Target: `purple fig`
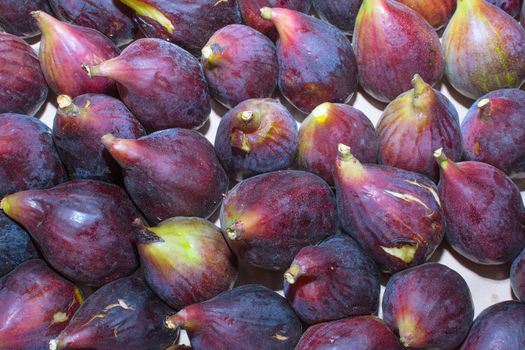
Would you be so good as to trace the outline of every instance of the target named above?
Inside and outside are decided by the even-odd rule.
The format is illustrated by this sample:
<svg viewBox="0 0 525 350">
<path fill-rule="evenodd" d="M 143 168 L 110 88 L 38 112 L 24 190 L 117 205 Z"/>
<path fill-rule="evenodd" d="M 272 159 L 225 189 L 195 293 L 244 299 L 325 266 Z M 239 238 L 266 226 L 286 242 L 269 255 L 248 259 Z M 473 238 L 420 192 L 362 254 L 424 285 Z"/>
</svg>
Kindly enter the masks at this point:
<svg viewBox="0 0 525 350">
<path fill-rule="evenodd" d="M 352 154 L 349 147 L 340 144 L 334 172 L 337 200 L 337 206 L 342 228 L 347 232 L 366 250 L 371 254 L 384 272 L 395 272 L 405 268 L 423 263 L 429 259 L 443 239 L 445 223 L 435 184 L 428 178 L 420 174 L 382 165 L 362 164 Z"/>
<path fill-rule="evenodd" d="M 27 261 L 0 280 L 0 343 L 2 349 L 11 350 L 38 350 L 47 349 L 48 342 L 65 328 L 68 322 L 83 301 L 82 294 L 77 287 L 57 274 L 45 264 L 43 260 L 36 259 Z"/>
<path fill-rule="evenodd" d="M 366 253 L 349 237 L 341 234 L 337 234 L 316 245 L 303 248 L 294 259 L 290 267 L 285 273 L 284 294 L 300 318 L 307 324 L 311 324 L 338 319 L 351 316 L 373 314 L 377 312 L 379 305 L 380 288 L 379 271 L 373 259 Z"/>
<path fill-rule="evenodd" d="M 313 6 L 320 17 L 325 20 L 334 25 L 344 32 L 351 34 L 353 32 L 357 15 L 363 0 L 313 0 Z"/>
<path fill-rule="evenodd" d="M 523 5 L 522 5 L 520 17 L 520 24 L 523 26 L 521 27 L 525 27 L 525 1 Z"/>
<path fill-rule="evenodd" d="M 448 22 L 450 18 L 453 14 L 456 8 L 457 0 L 396 0 L 404 4 L 412 9 L 422 16 L 429 24 L 437 30 L 441 28 Z"/>
<path fill-rule="evenodd" d="M 25 261 L 40 257 L 28 233 L 4 214 L 0 212 L 0 278 L 7 274 Z"/>
<path fill-rule="evenodd" d="M 305 113 L 310 113 L 315 107 L 324 102 L 346 102 L 351 98 L 357 88 L 357 66 L 351 43 L 344 33 L 328 23 L 314 17 L 292 10 L 281 8 L 270 8 L 266 7 L 261 10 L 262 17 L 272 22 L 279 32 L 279 39 L 277 43 L 277 53 L 280 67 L 279 78 L 279 86 L 282 93 L 292 104 Z"/>
<path fill-rule="evenodd" d="M 444 67 L 443 53 L 438 36 L 433 28 L 417 13 L 405 5 L 393 0 L 364 0 L 357 18 L 353 39 L 353 43 L 357 60 L 359 75 L 359 81 L 364 90 L 377 99 L 384 102 L 391 101 L 399 95 L 411 88 L 411 81 L 414 75 L 419 74 L 428 84 L 433 85 L 441 79 Z"/>
<path fill-rule="evenodd" d="M 414 88 L 400 95 L 386 107 L 378 123 L 379 145 L 379 163 L 423 174 L 435 181 L 439 180 L 439 167 L 436 163 L 432 153 L 441 146 L 453 160 L 461 160 L 463 153 L 463 146 L 458 114 L 453 104 L 442 94 L 423 81 L 421 77 L 416 74 L 412 81 Z"/>
<path fill-rule="evenodd" d="M 465 154 L 467 159 L 491 164 L 508 174 L 525 171 L 525 92 L 518 89 L 504 89 L 491 92 L 476 101 L 463 120 L 461 127 L 465 146 Z"/>
<path fill-rule="evenodd" d="M 0 204 L 4 212 L 27 229 L 37 244 L 47 262 L 58 271 L 69 279 L 92 286 L 99 286 L 116 279 L 130 274 L 137 268 L 138 260 L 133 245 L 135 232 L 131 224 L 140 215 L 124 191 L 116 185 L 90 180 L 73 180 L 48 190 L 34 190 L 19 192 L 3 198 Z"/>
<path fill-rule="evenodd" d="M 525 250 L 523 250 L 513 262 L 511 268 L 510 273 L 510 277 L 512 289 L 515 295 L 523 302 L 525 302 Z"/>
<path fill-rule="evenodd" d="M 271 96 L 277 84 L 279 66 L 278 64 L 275 45 L 264 35 L 247 26 L 234 24 L 222 28 L 213 35 L 202 50 L 202 63 L 207 80 L 209 84 L 211 96 L 227 107 L 232 107 L 250 98 L 262 98 Z"/>
<path fill-rule="evenodd" d="M 253 99 L 242 102 L 223 116 L 218 127 L 215 142 L 216 153 L 230 177 L 240 179 L 262 173 L 285 169 L 293 166 L 298 143 L 298 134 L 297 125 L 291 114 L 278 100 L 268 99 Z"/>
<path fill-rule="evenodd" d="M 489 265 L 502 264 L 513 260 L 525 245 L 525 210 L 519 190 L 512 180 L 498 169 L 488 164 L 474 161 L 455 163 L 446 157 L 441 149 L 434 152 L 441 169 L 439 188 L 439 195 L 442 201 L 447 227 L 446 237 L 452 248 L 468 259 L 476 263 Z"/>
<path fill-rule="evenodd" d="M 274 350 L 292 350 L 299 340 L 302 332 L 302 325 L 293 310 L 284 298 L 267 288 L 259 285 L 246 285 L 222 293 L 214 298 L 200 304 L 194 304 L 183 309 L 176 314 L 169 317 L 166 322 L 169 328 L 174 329 L 181 327 L 186 330 L 190 339 L 191 345 L 194 350 L 231 350 L 251 350 L 255 349 Z"/>
<path fill-rule="evenodd" d="M 164 324 L 165 318 L 172 312 L 148 287 L 142 279 L 135 277 L 125 277 L 105 285 L 92 294 L 78 310 L 69 323 L 56 338 L 49 342 L 49 350 L 78 349 L 112 350 L 121 348 L 147 350 L 162 350 L 176 342 L 178 335 L 178 330 L 170 330 Z"/>
<path fill-rule="evenodd" d="M 95 66 L 84 66 L 89 76 L 94 77 L 104 77 L 116 80 L 120 96 L 125 104 L 139 120 L 148 132 L 177 127 L 190 128 L 197 128 L 203 125 L 208 119 L 211 109 L 210 100 L 204 75 L 200 64 L 192 55 L 175 45 L 159 39 L 139 39 L 126 48 L 120 56 Z"/>
<path fill-rule="evenodd" d="M 488 0 L 486 1 L 500 8 L 513 17 L 517 17 L 520 13 L 520 0 Z"/>
<path fill-rule="evenodd" d="M 102 143 L 124 170 L 124 182 L 127 190 L 133 200 L 150 221 L 156 223 L 175 216 L 190 216 L 207 217 L 215 211 L 228 187 L 228 179 L 215 154 L 213 147 L 205 137 L 193 130 L 177 129 L 163 130 L 138 139 L 119 139 L 110 134 L 102 136 Z"/>
<path fill-rule="evenodd" d="M 138 138 L 146 135 L 143 128 L 121 101 L 110 96 L 95 94 L 84 94 L 73 99 L 66 95 L 60 95 L 57 99 L 59 108 L 54 119 L 53 136 L 57 149 L 72 179 L 93 179 L 111 182 L 121 182 L 122 176 L 120 167 L 107 151 L 100 141 L 101 137 L 108 133 L 114 133 L 117 137 L 128 138 Z"/>
<path fill-rule="evenodd" d="M 29 45 L 22 40 L 10 34 L 0 33 L 0 57 L 2 57 L 0 64 L 0 100 L 0 113 L 19 113 L 33 116 L 40 108 L 46 100 L 48 93 L 48 88 L 40 67 L 40 64 L 36 53 Z"/>
<path fill-rule="evenodd" d="M 337 154 L 337 145 L 341 143 L 349 145 L 355 155 L 365 163 L 373 163 L 377 162 L 378 138 L 374 126 L 364 113 L 346 104 L 335 104 L 327 102 L 320 105 L 304 120 L 299 131 L 299 143 L 297 161 L 298 165 L 303 169 L 314 173 L 321 177 L 330 184 L 333 184 L 333 170 Z"/>
<path fill-rule="evenodd" d="M 30 12 L 40 10 L 51 14 L 52 12 L 47 0 L 2 0 L 0 3 L 0 31 L 5 31 L 22 38 L 31 38 L 40 34 L 40 30 L 30 16 Z"/>
</svg>

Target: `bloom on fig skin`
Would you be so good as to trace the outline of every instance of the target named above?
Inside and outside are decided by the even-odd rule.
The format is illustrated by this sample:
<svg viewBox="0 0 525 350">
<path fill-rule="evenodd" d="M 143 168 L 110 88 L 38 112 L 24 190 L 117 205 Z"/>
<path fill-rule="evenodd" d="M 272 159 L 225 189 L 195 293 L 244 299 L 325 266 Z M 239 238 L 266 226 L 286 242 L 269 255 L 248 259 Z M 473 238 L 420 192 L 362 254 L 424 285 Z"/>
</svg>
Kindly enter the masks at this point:
<svg viewBox="0 0 525 350">
<path fill-rule="evenodd" d="M 452 15 L 456 7 L 457 0 L 397 0 L 411 8 L 417 12 L 433 27 L 437 30 L 443 27 L 448 21 Z"/>
</svg>

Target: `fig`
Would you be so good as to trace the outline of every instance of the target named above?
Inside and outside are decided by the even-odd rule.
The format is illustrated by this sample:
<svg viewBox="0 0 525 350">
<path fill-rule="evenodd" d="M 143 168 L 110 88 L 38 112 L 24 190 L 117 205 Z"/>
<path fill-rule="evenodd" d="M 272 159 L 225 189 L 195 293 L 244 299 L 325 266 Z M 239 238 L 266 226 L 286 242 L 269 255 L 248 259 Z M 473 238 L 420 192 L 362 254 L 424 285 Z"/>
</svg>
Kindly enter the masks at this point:
<svg viewBox="0 0 525 350">
<path fill-rule="evenodd" d="M 523 250 L 513 262 L 511 266 L 510 275 L 512 290 L 519 300 L 525 301 L 525 250 Z"/>
<path fill-rule="evenodd" d="M 224 200 L 221 209 L 220 218 L 221 226 L 227 235 L 229 245 L 238 257 L 252 265 L 264 268 L 277 270 L 289 267 L 294 257 L 303 247 L 317 243 L 333 233 L 336 228 L 335 201 L 333 194 L 327 183 L 314 174 L 295 170 L 282 170 L 252 177 L 239 183 L 229 191 Z"/>
<path fill-rule="evenodd" d="M 155 227 L 146 227 L 139 220 L 135 223 L 140 229 L 138 241 L 138 248 L 146 281 L 159 297 L 174 309 L 179 310 L 186 306 L 208 300 L 224 291 L 232 288 L 237 276 L 236 261 L 226 242 L 220 229 L 208 221 L 200 218 L 177 217 L 166 220 Z"/>
<path fill-rule="evenodd" d="M 452 86 L 463 95 L 472 99 L 476 99 L 491 91 L 506 88 L 516 88 L 522 85 L 525 79 L 525 30 L 512 18 L 502 10 L 484 0 L 458 0 L 457 9 L 446 28 L 442 40 L 445 57 L 445 75 Z"/>
<path fill-rule="evenodd" d="M 38 258 L 39 255 L 28 233 L 14 222 L 8 218 L 5 214 L 0 213 L 0 278 L 7 274 L 24 262 L 28 260 Z"/>
<path fill-rule="evenodd" d="M 212 97 L 225 106 L 230 108 L 250 98 L 262 98 L 271 96 L 277 84 L 279 66 L 278 65 L 275 45 L 264 35 L 247 26 L 232 24 L 221 29 L 212 36 L 202 50 L 202 63 Z"/>
<path fill-rule="evenodd" d="M 213 147 L 205 137 L 193 130 L 179 129 L 163 130 L 138 139 L 119 139 L 110 134 L 105 135 L 101 139 L 106 148 L 123 169 L 124 182 L 127 190 L 134 202 L 151 222 L 158 223 L 166 219 L 177 216 L 190 216 L 207 217 L 215 211 L 228 187 L 228 179 L 215 154 Z"/>
<path fill-rule="evenodd" d="M 36 52 L 26 43 L 22 40 L 10 34 L 0 33 L 0 56 L 2 59 L 0 62 L 0 91 L 0 113 L 17 113 L 29 115 L 33 115 L 39 110 L 46 100 L 48 93 L 48 87 L 44 78 Z"/>
<path fill-rule="evenodd" d="M 500 8 L 513 17 L 517 17 L 520 13 L 520 0 L 488 0 L 486 1 Z"/>
<path fill-rule="evenodd" d="M 300 321 L 285 299 L 268 288 L 258 285 L 245 285 L 229 291 L 223 292 L 214 298 L 199 304 L 194 304 L 183 309 L 176 314 L 169 317 L 166 322 L 168 327 L 172 329 L 180 327 L 187 331 L 193 350 L 227 350 L 231 349 L 242 350 L 262 349 L 269 350 L 292 350 L 299 340 L 302 332 L 302 327 Z"/>
<path fill-rule="evenodd" d="M 215 142 L 216 152 L 222 164 L 230 177 L 240 179 L 262 173 L 285 169 L 293 166 L 298 144 L 298 131 L 297 124 L 288 110 L 276 99 L 252 99 L 242 102 L 223 116 L 218 127 Z"/>
<path fill-rule="evenodd" d="M 383 298 L 383 314 L 386 324 L 400 336 L 401 343 L 406 347 L 415 348 L 452 350 L 459 346 L 469 331 L 474 315 L 474 307 L 470 291 L 467 284 L 461 275 L 444 265 L 436 263 L 427 263 L 397 273 L 390 278 L 387 284 Z"/>
<path fill-rule="evenodd" d="M 477 100 L 469 110 L 462 123 L 461 128 L 465 146 L 465 155 L 467 160 L 479 161 L 490 164 L 509 174 L 525 171 L 525 92 L 518 89 L 504 89 L 491 92 Z"/>
<path fill-rule="evenodd" d="M 374 126 L 364 113 L 346 104 L 336 104 L 327 102 L 316 107 L 308 117 L 302 122 L 299 132 L 299 141 L 297 161 L 300 168 L 312 172 L 321 177 L 333 186 L 333 179 L 332 175 L 337 154 L 337 144 L 342 143 L 349 145 L 356 156 L 365 163 L 377 163 L 378 139 Z"/>
<path fill-rule="evenodd" d="M 523 26 L 521 27 L 525 27 L 525 1 L 523 5 L 522 5 L 520 17 L 520 24 Z"/>
<path fill-rule="evenodd" d="M 340 144 L 334 171 L 338 210 L 341 227 L 348 233 L 366 250 L 370 253 L 383 272 L 394 272 L 423 263 L 428 260 L 440 244 L 444 235 L 445 222 L 435 184 L 428 178 L 417 173 L 382 165 L 362 164 L 352 154 L 348 146 Z"/>
<path fill-rule="evenodd" d="M 4 31 L 22 38 L 31 38 L 40 34 L 40 31 L 38 27 L 34 22 L 29 14 L 30 12 L 40 10 L 51 14 L 52 12 L 47 0 L 2 0 L 0 3 L 0 31 Z"/>
<path fill-rule="evenodd" d="M 404 4 L 412 9 L 422 16 L 429 24 L 437 30 L 446 25 L 456 8 L 457 0 L 396 0 Z"/>
<path fill-rule="evenodd" d="M 340 30 L 349 34 L 353 32 L 357 15 L 363 0 L 312 0 L 313 6 L 320 17 L 339 28 Z"/>
<path fill-rule="evenodd" d="M 68 322 L 83 301 L 82 294 L 77 287 L 57 274 L 40 259 L 35 259 L 24 262 L 9 274 L 0 280 L 0 342 L 2 349 L 11 350 L 36 350 L 47 349 L 48 342 L 65 328 Z"/>
<path fill-rule="evenodd" d="M 394 0 L 364 0 L 357 17 L 353 41 L 358 67 L 359 81 L 364 90 L 377 100 L 388 103 L 402 93 L 412 88 L 411 81 L 415 74 L 419 74 L 428 84 L 433 85 L 441 79 L 444 68 L 443 51 L 438 36 L 433 28 L 417 13 L 405 5 Z M 376 33 L 371 37 L 370 32 Z"/>
<path fill-rule="evenodd" d="M 302 248 L 295 258 L 290 267 L 285 273 L 284 292 L 285 296 L 304 323 L 311 324 L 334 320 L 351 316 L 373 314 L 378 311 L 380 290 L 379 271 L 373 259 L 358 246 L 349 236 L 337 234 L 316 245 Z"/>
<path fill-rule="evenodd" d="M 172 312 L 148 287 L 142 279 L 135 277 L 124 277 L 105 285 L 92 294 L 77 311 L 67 326 L 60 333 L 57 337 L 49 342 L 49 350 L 74 349 L 86 349 L 111 350 L 122 348 L 149 350 L 161 350 L 176 342 L 178 335 L 178 330 L 171 330 L 165 327 L 163 320 Z"/>
<path fill-rule="evenodd" d="M 379 145 L 379 163 L 423 174 L 435 181 L 439 180 L 439 167 L 436 163 L 432 153 L 441 146 L 453 160 L 461 160 L 463 155 L 463 146 L 458 114 L 453 104 L 442 94 L 423 81 L 417 73 L 412 80 L 414 88 L 400 95 L 386 107 L 378 123 Z"/>
<path fill-rule="evenodd" d="M 104 77 L 116 80 L 120 96 L 125 104 L 149 132 L 177 127 L 192 128 L 197 128 L 203 125 L 207 120 L 211 110 L 210 100 L 204 75 L 200 64 L 192 55 L 175 45 L 159 39 L 139 39 L 123 50 L 122 55 L 95 66 L 83 66 L 90 77 Z"/>
<path fill-rule="evenodd" d="M 71 178 L 76 179 L 92 179 L 118 183 L 122 180 L 121 168 L 106 150 L 100 139 L 104 134 L 113 133 L 118 137 L 129 138 L 138 138 L 146 135 L 145 130 L 121 101 L 109 96 L 98 94 L 84 94 L 73 99 L 66 95 L 61 95 L 57 98 L 58 110 L 53 122 L 53 138 L 60 156 L 66 167 Z"/>
<path fill-rule="evenodd" d="M 31 189 L 46 189 L 59 184 L 67 180 L 66 172 L 53 143 L 51 131 L 44 123 L 35 118 L 18 114 L 5 113 L 0 115 L 0 171 L 0 197 L 19 191 Z"/>
<path fill-rule="evenodd" d="M 280 66 L 279 77 L 279 86 L 282 93 L 292 104 L 304 113 L 310 113 L 315 107 L 324 102 L 346 102 L 351 98 L 357 87 L 357 66 L 351 43 L 344 33 L 328 23 L 314 17 L 290 9 L 264 7 L 261 11 L 263 18 L 272 22 L 277 29 L 279 36 L 277 43 L 277 54 Z"/>
<path fill-rule="evenodd" d="M 488 164 L 475 161 L 468 161 L 456 163 L 449 159 L 441 149 L 434 152 L 441 169 L 439 187 L 439 196 L 442 200 L 444 214 L 447 224 L 447 230 L 446 237 L 452 248 L 468 259 L 479 264 L 490 265 L 502 264 L 513 260 L 525 245 L 525 211 L 520 192 L 515 183 L 500 170 Z"/>
<path fill-rule="evenodd" d="M 3 198 L 0 204 L 4 213 L 25 227 L 35 241 L 46 261 L 59 272 L 71 280 L 91 286 L 97 287 L 116 279 L 131 274 L 137 268 L 138 260 L 133 246 L 135 232 L 132 226 L 133 220 L 140 216 L 125 192 L 118 186 L 94 180 L 73 180 L 48 190 L 30 190 L 16 193 Z"/>
</svg>

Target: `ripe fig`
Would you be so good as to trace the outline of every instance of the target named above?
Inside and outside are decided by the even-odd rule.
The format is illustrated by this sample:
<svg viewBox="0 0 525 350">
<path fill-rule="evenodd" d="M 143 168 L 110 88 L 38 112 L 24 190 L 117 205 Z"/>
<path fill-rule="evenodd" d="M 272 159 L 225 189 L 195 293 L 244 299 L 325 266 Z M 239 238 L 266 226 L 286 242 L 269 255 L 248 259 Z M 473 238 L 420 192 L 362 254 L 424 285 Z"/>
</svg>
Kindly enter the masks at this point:
<svg viewBox="0 0 525 350">
<path fill-rule="evenodd" d="M 233 24 L 222 28 L 213 35 L 202 50 L 202 56 L 201 60 L 210 89 L 211 96 L 226 107 L 230 108 L 250 98 L 262 98 L 271 96 L 277 84 L 278 74 L 279 69 L 275 46 L 267 37 L 248 26 Z"/>
<path fill-rule="evenodd" d="M 102 142 L 111 154 L 123 169 L 124 181 L 127 190 L 134 202 L 151 222 L 158 223 L 166 219 L 177 216 L 190 216 L 207 217 L 215 211 L 228 187 L 228 179 L 215 154 L 213 147 L 205 137 L 193 130 L 177 129 L 163 130 L 138 139 L 119 139 L 110 134 L 102 136 Z"/>
<path fill-rule="evenodd" d="M 525 250 L 523 250 L 513 262 L 511 268 L 510 273 L 510 277 L 512 289 L 517 298 L 523 302 L 525 302 Z"/>
<path fill-rule="evenodd" d="M 176 342 L 178 335 L 178 330 L 169 330 L 162 321 L 172 312 L 148 287 L 142 279 L 135 277 L 125 277 L 105 285 L 92 294 L 78 310 L 69 323 L 56 338 L 49 342 L 49 350 L 78 349 L 112 350 L 120 348 L 148 350 L 162 350 Z"/>
<path fill-rule="evenodd" d="M 520 13 L 520 0 L 488 0 L 486 1 L 500 8 L 513 17 L 517 17 Z"/>
<path fill-rule="evenodd" d="M 357 87 L 357 67 L 351 43 L 344 33 L 328 23 L 316 18 L 296 11 L 283 8 L 272 8 L 266 7 L 260 10 L 263 18 L 272 22 L 277 29 L 279 36 L 277 43 L 277 54 L 280 66 L 279 79 L 279 86 L 282 93 L 291 103 L 304 113 L 310 113 L 315 107 L 324 102 L 346 102 L 351 98 Z"/>
<path fill-rule="evenodd" d="M 30 12 L 40 10 L 51 14 L 52 12 L 47 0 L 2 0 L 0 3 L 0 31 L 4 31 L 22 38 L 31 38 L 40 34 L 40 31 L 38 27 L 34 22 L 29 14 Z"/>
<path fill-rule="evenodd" d="M 406 347 L 415 348 L 452 350 L 459 346 L 467 334 L 474 316 L 474 307 L 470 291 L 467 284 L 460 274 L 444 265 L 436 263 L 428 263 L 398 273 L 392 276 L 387 284 L 383 298 L 383 314 L 386 324 L 400 336 L 401 343 Z"/>
<path fill-rule="evenodd" d="M 100 141 L 102 136 L 108 133 L 114 133 L 117 137 L 128 138 L 138 138 L 146 135 L 145 130 L 121 101 L 109 96 L 98 94 L 84 94 L 73 99 L 66 95 L 60 95 L 57 99 L 59 108 L 54 119 L 53 136 L 57 149 L 72 179 L 93 179 L 119 183 L 122 179 L 121 168 L 111 156 Z"/>
<path fill-rule="evenodd" d="M 0 213 L 0 279 L 25 261 L 40 257 L 28 233 L 14 222 L 8 218 L 5 214 Z"/>
<path fill-rule="evenodd" d="M 382 165 L 362 164 L 352 154 L 349 147 L 340 144 L 334 172 L 337 200 L 337 207 L 342 228 L 354 238 L 366 250 L 370 253 L 383 272 L 394 272 L 423 263 L 429 259 L 443 239 L 445 223 L 436 187 L 431 180 L 420 174 Z"/>
<path fill-rule="evenodd" d="M 218 127 L 215 142 L 216 153 L 230 177 L 240 179 L 262 173 L 285 169 L 293 166 L 298 144 L 298 130 L 296 122 L 288 110 L 278 100 L 270 99 L 253 99 L 245 101 L 238 105 L 223 116 Z"/>
<path fill-rule="evenodd" d="M 2 210 L 10 217 L 25 227 L 32 236 L 47 262 L 66 277 L 72 280 L 92 286 L 99 286 L 116 279 L 130 274 L 137 268 L 138 260 L 133 246 L 134 240 L 133 220 L 140 216 L 125 192 L 116 185 L 90 180 L 73 180 L 48 190 L 33 190 L 20 192 L 4 197 L 1 202 Z"/>
<path fill-rule="evenodd" d="M 191 345 L 194 350 L 228 350 L 232 349 L 243 350 L 263 349 L 268 350 L 286 350 L 293 349 L 301 337 L 302 329 L 301 322 L 285 299 L 268 288 L 258 285 L 246 285 L 222 293 L 214 298 L 200 304 L 194 304 L 183 309 L 176 314 L 169 317 L 166 322 L 169 328 L 174 329 L 180 327 L 186 330 L 190 339 Z"/>
<path fill-rule="evenodd" d="M 488 164 L 474 161 L 455 163 L 446 157 L 442 150 L 436 150 L 435 155 L 441 169 L 439 188 L 439 196 L 442 200 L 444 213 L 447 224 L 447 230 L 446 237 L 452 248 L 468 259 L 479 264 L 491 265 L 502 264 L 513 260 L 525 245 L 525 210 L 519 190 L 513 181 L 498 169 Z"/>
<path fill-rule="evenodd" d="M 457 0 L 396 0 L 404 4 L 412 9 L 422 16 L 429 24 L 437 30 L 442 28 L 449 20 L 456 8 Z"/>
<path fill-rule="evenodd" d="M 204 75 L 200 64 L 192 55 L 175 45 L 159 39 L 139 39 L 126 48 L 119 57 L 104 62 L 96 66 L 83 66 L 90 77 L 104 77 L 116 80 L 120 96 L 125 104 L 139 120 L 148 132 L 177 127 L 192 128 L 197 128 L 203 125 L 207 120 L 211 110 L 210 100 Z"/>
<path fill-rule="evenodd" d="M 349 34 L 353 32 L 357 15 L 363 0 L 312 0 L 314 8 L 320 17 L 339 28 L 340 30 Z"/>
<path fill-rule="evenodd" d="M 334 232 L 336 227 L 335 203 L 333 194 L 328 185 L 320 178 L 313 174 L 301 171 L 291 170 L 283 170 L 260 175 L 248 179 L 241 182 L 228 192 L 222 204 L 220 218 L 221 226 L 227 235 L 228 243 L 237 256 L 255 266 L 277 270 L 289 267 L 294 257 L 301 248 L 318 242 Z"/>
</svg>

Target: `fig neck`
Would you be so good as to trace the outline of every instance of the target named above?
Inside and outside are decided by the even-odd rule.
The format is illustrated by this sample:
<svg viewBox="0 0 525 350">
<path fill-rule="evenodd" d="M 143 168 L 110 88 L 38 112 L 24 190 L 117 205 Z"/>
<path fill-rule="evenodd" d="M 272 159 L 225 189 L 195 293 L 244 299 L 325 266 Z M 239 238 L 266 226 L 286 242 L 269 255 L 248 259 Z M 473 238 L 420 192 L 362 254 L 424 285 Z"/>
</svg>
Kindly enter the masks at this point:
<svg viewBox="0 0 525 350">
<path fill-rule="evenodd" d="M 338 151 L 336 163 L 336 167 L 342 176 L 342 178 L 351 182 L 354 181 L 363 181 L 366 177 L 366 169 L 358 159 L 351 153 L 351 148 L 343 144 L 338 144 Z"/>
</svg>

